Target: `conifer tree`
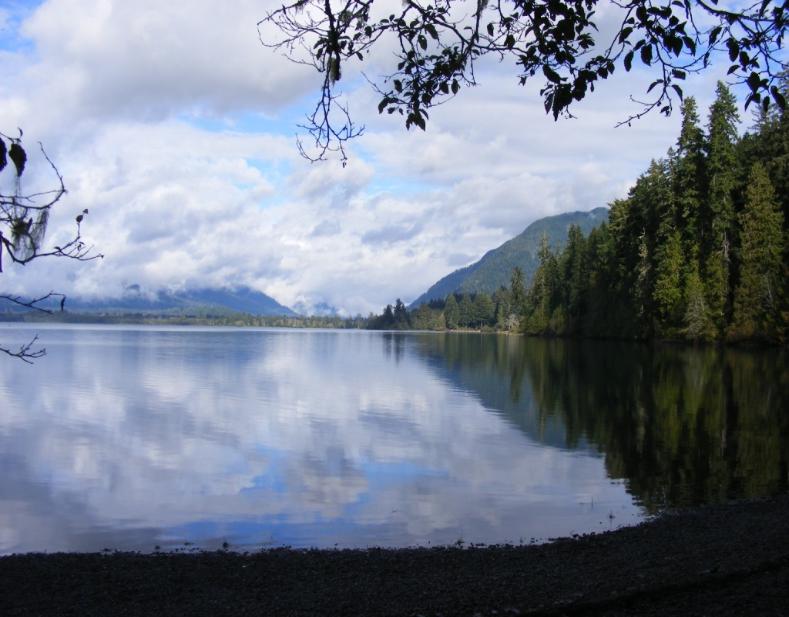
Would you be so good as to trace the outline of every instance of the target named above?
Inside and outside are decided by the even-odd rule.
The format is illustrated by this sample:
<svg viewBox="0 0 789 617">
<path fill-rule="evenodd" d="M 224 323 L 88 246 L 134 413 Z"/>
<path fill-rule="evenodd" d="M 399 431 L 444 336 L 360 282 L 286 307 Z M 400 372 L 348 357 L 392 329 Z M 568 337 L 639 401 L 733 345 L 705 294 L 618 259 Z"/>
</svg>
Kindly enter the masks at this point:
<svg viewBox="0 0 789 617">
<path fill-rule="evenodd" d="M 677 325 L 682 312 L 682 273 L 684 269 L 684 258 L 681 239 L 679 231 L 674 230 L 665 241 L 658 248 L 655 288 L 653 294 L 658 320 L 658 331 L 663 334 L 670 334 Z"/>
<path fill-rule="evenodd" d="M 520 267 L 516 266 L 513 270 L 510 289 L 511 293 L 512 312 L 520 316 L 524 311 L 525 307 L 526 293 L 523 271 Z"/>
<path fill-rule="evenodd" d="M 699 271 L 698 261 L 694 258 L 688 268 L 689 272 L 685 282 L 685 289 L 686 309 L 684 319 L 684 335 L 691 340 L 709 340 L 715 337 L 716 328 L 709 316 L 709 312 L 705 301 L 704 288 Z"/>
<path fill-rule="evenodd" d="M 493 323 L 494 315 L 494 305 L 490 296 L 487 293 L 481 292 L 474 297 L 473 320 L 473 325 L 480 327 L 488 326 Z"/>
<path fill-rule="evenodd" d="M 454 293 L 450 293 L 447 297 L 444 309 L 444 316 L 447 329 L 456 329 L 459 324 L 459 307 Z"/>
<path fill-rule="evenodd" d="M 559 282 L 563 289 L 561 301 L 566 308 L 566 316 L 568 320 L 568 328 L 574 332 L 578 327 L 584 308 L 586 277 L 585 248 L 585 241 L 579 225 L 571 225 L 568 231 L 568 239 L 561 258 L 561 274 Z"/>
<path fill-rule="evenodd" d="M 631 279 L 631 299 L 637 316 L 640 333 L 650 337 L 653 331 L 656 310 L 653 299 L 658 256 L 657 246 L 666 241 L 676 230 L 676 211 L 668 165 L 665 160 L 652 160 L 646 173 L 639 178 L 628 196 L 628 218 L 631 222 L 623 232 L 629 236 L 628 261 L 626 269 Z M 619 238 L 620 244 L 625 238 Z"/>
<path fill-rule="evenodd" d="M 535 273 L 526 301 L 527 311 L 527 318 L 525 326 L 526 331 L 533 334 L 548 332 L 553 306 L 553 298 L 555 293 L 557 278 L 557 272 L 556 259 L 549 247 L 547 235 L 543 233 L 538 254 L 539 265 Z"/>
<path fill-rule="evenodd" d="M 502 286 L 493 295 L 492 300 L 494 304 L 494 318 L 495 326 L 499 329 L 505 330 L 509 329 L 510 321 L 510 315 L 514 312 L 512 309 L 512 295 L 510 290 Z"/>
<path fill-rule="evenodd" d="M 399 297 L 397 298 L 393 313 L 394 324 L 397 329 L 406 329 L 410 326 L 408 313 L 404 304 Z"/>
<path fill-rule="evenodd" d="M 708 154 L 707 161 L 708 191 L 702 224 L 703 236 L 706 240 L 702 248 L 706 288 L 706 296 L 711 316 L 718 331 L 722 332 L 729 314 L 732 241 L 734 229 L 734 191 L 736 180 L 736 151 L 738 114 L 734 96 L 723 82 L 718 82 L 716 99 L 710 109 L 707 150 Z"/>
<path fill-rule="evenodd" d="M 745 208 L 740 215 L 741 238 L 740 261 L 740 280 L 735 292 L 733 321 L 728 333 L 731 338 L 752 338 L 769 339 L 782 338 L 786 330 L 782 313 L 782 286 L 784 246 L 783 227 L 783 215 L 778 205 L 774 190 L 764 167 L 761 163 L 756 163 L 752 168 L 746 192 Z"/>
<path fill-rule="evenodd" d="M 458 304 L 458 323 L 459 327 L 470 327 L 474 319 L 474 307 L 469 294 L 463 294 L 459 303 Z"/>
<path fill-rule="evenodd" d="M 701 237 L 699 225 L 703 190 L 704 170 L 703 134 L 698 124 L 699 118 L 696 103 L 694 97 L 689 97 L 683 102 L 681 131 L 677 143 L 677 148 L 672 166 L 674 191 L 678 217 L 677 224 L 681 231 L 682 249 L 689 259 L 698 256 Z"/>
</svg>

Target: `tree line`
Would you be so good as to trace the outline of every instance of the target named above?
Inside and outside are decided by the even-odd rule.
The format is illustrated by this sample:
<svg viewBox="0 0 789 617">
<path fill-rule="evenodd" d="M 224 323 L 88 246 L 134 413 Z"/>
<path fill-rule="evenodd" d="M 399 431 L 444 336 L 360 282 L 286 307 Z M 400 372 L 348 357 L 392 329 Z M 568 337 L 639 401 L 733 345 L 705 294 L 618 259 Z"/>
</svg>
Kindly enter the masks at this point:
<svg viewBox="0 0 789 617">
<path fill-rule="evenodd" d="M 446 329 L 467 328 L 518 331 L 530 334 L 622 338 L 786 342 L 789 319 L 789 296 L 787 246 L 789 211 L 789 124 L 786 111 L 757 112 L 752 132 L 738 136 L 739 119 L 735 99 L 727 86 L 720 81 L 705 126 L 701 126 L 697 104 L 691 96 L 683 101 L 680 135 L 665 157 L 652 162 L 625 197 L 612 202 L 608 221 L 585 237 L 577 226 L 570 227 L 563 251 L 552 251 L 545 237 L 538 252 L 539 266 L 530 285 L 526 286 L 522 271 L 514 269 L 509 289 L 503 287 L 493 294 L 451 294 L 442 302 L 431 302 L 408 312 L 400 301 L 369 322 L 369 327 L 392 329 Z"/>
</svg>

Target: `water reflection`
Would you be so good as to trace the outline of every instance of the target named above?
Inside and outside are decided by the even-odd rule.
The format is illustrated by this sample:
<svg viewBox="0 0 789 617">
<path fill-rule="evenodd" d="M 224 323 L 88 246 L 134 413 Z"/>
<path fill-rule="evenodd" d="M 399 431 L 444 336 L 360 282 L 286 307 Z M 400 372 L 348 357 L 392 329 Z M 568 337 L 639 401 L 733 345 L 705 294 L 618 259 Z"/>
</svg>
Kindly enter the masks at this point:
<svg viewBox="0 0 789 617">
<path fill-rule="evenodd" d="M 497 336 L 372 333 L 77 327 L 47 329 L 43 334 L 50 356 L 33 368 L 7 361 L 0 376 L 0 465 L 0 551 L 173 548 L 188 540 L 209 549 L 227 540 L 235 547 L 278 545 L 352 546 L 515 541 L 550 537 L 634 522 L 642 515 L 627 490 L 650 509 L 688 499 L 714 499 L 741 490 L 744 494 L 786 488 L 787 424 L 781 413 L 786 379 L 782 356 L 666 351 L 658 355 L 633 346 L 575 345 Z M 3 339 L 31 334 L 2 327 Z"/>
<path fill-rule="evenodd" d="M 685 506 L 789 491 L 789 376 L 784 349 L 752 350 L 641 345 L 609 342 L 574 342 L 507 337 L 444 336 L 421 340 L 422 353 L 459 386 L 476 393 L 488 408 L 500 412 L 531 438 L 545 444 L 603 452 L 608 476 L 624 479 L 629 491 L 652 512 L 668 506 Z"/>
</svg>

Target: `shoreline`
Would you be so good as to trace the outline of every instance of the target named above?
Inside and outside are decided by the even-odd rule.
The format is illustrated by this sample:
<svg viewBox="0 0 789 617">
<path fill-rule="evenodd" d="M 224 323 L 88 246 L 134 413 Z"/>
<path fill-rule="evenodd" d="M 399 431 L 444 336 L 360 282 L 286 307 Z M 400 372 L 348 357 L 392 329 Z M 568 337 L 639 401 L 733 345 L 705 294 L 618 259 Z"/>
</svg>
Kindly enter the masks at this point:
<svg viewBox="0 0 789 617">
<path fill-rule="evenodd" d="M 445 547 L 390 549 L 273 549 L 256 553 L 212 552 L 184 553 L 87 553 L 23 554 L 0 557 L 0 591 L 4 616 L 72 614 L 77 615 L 401 615 L 405 616 L 582 615 L 789 615 L 789 494 L 776 497 L 668 512 L 636 526 L 528 546 Z"/>
<path fill-rule="evenodd" d="M 530 333 L 490 328 L 418 329 L 383 329 L 323 324 L 311 325 L 311 320 L 321 320 L 325 318 L 302 316 L 281 318 L 298 324 L 259 325 L 245 322 L 247 318 L 263 320 L 278 321 L 276 317 L 258 317 L 241 314 L 237 316 L 213 317 L 179 316 L 175 315 L 113 314 L 103 315 L 72 313 L 45 315 L 26 313 L 0 313 L 0 323 L 34 325 L 89 325 L 224 328 L 241 329 L 285 329 L 297 331 L 315 330 L 357 331 L 402 334 L 418 333 L 441 334 L 488 334 L 520 337 L 543 340 L 555 340 L 581 342 L 629 343 L 647 346 L 669 346 L 689 348 L 760 350 L 787 349 L 787 342 L 756 339 L 728 339 L 692 340 L 680 338 L 646 338 L 603 336 L 590 336 L 550 333 Z"/>
</svg>

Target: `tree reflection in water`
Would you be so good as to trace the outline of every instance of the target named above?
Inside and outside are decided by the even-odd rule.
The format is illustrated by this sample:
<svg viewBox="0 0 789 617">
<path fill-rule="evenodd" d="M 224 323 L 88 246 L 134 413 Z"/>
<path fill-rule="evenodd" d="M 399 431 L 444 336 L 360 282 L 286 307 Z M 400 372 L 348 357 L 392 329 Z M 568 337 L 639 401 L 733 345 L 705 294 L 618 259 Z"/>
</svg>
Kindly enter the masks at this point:
<svg viewBox="0 0 789 617">
<path fill-rule="evenodd" d="M 789 377 L 784 349 L 747 350 L 589 341 L 548 340 L 497 335 L 451 334 L 420 337 L 418 348 L 429 363 L 457 386 L 477 394 L 487 408 L 502 414 L 535 441 L 570 449 L 595 449 L 604 455 L 609 477 L 624 480 L 629 491 L 650 513 L 666 507 L 718 502 L 731 499 L 761 496 L 789 490 Z"/>
</svg>

